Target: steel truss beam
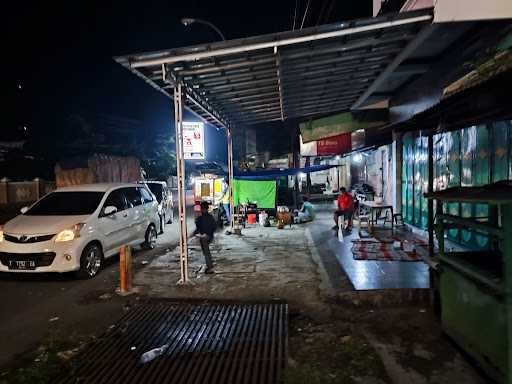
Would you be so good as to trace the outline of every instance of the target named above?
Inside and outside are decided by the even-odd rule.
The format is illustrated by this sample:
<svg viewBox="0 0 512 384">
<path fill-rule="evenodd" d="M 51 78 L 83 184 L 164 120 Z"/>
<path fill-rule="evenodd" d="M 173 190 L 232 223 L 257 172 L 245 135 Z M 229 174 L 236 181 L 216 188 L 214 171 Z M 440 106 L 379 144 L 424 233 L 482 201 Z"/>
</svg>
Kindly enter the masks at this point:
<svg viewBox="0 0 512 384">
<path fill-rule="evenodd" d="M 366 100 L 381 84 L 385 82 L 392 72 L 424 41 L 432 34 L 437 27 L 434 25 L 426 25 L 413 40 L 409 42 L 407 46 L 390 62 L 386 68 L 374 81 L 368 88 L 351 107 L 351 109 L 356 109 L 362 105 Z"/>
<path fill-rule="evenodd" d="M 329 44 L 324 47 L 322 46 L 312 46 L 310 50 L 305 51 L 303 48 L 297 49 L 293 51 L 288 48 L 283 54 L 282 57 L 284 61 L 288 60 L 292 60 L 304 57 L 340 52 L 348 52 L 359 48 L 380 46 L 398 42 L 407 41 L 413 38 L 415 35 L 407 32 L 401 32 L 396 36 L 385 38 L 370 38 L 357 40 L 353 40 L 346 42 L 341 42 L 335 45 Z"/>
<path fill-rule="evenodd" d="M 184 76 L 183 78 L 184 80 L 194 84 L 209 84 L 217 82 L 220 80 L 232 81 L 240 79 L 242 80 L 254 78 L 263 75 L 267 74 L 274 73 L 275 69 L 275 65 L 273 63 L 269 65 L 254 67 L 249 67 L 238 70 L 233 72 L 229 72 L 223 71 L 220 73 L 211 74 L 207 75 L 193 76 Z"/>
</svg>

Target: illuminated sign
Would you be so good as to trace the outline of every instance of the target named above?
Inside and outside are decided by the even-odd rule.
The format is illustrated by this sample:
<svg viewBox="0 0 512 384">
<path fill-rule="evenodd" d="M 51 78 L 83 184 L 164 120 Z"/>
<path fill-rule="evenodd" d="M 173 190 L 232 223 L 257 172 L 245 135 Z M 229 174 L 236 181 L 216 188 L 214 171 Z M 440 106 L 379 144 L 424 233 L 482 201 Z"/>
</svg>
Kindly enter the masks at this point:
<svg viewBox="0 0 512 384">
<path fill-rule="evenodd" d="M 204 132 L 204 124 L 201 122 L 183 122 L 183 141 L 184 159 L 205 159 Z"/>
</svg>

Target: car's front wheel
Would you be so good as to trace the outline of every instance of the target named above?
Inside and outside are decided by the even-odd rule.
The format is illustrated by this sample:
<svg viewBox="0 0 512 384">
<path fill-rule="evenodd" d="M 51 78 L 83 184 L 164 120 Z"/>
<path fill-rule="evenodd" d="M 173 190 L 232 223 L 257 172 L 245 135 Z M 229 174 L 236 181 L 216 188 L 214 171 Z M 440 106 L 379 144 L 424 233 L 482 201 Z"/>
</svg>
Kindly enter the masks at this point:
<svg viewBox="0 0 512 384">
<path fill-rule="evenodd" d="M 146 231 L 145 238 L 145 242 L 142 244 L 143 248 L 148 249 L 154 249 L 156 246 L 157 237 L 157 233 L 156 229 L 154 225 L 150 225 L 147 229 Z"/>
<path fill-rule="evenodd" d="M 101 267 L 103 259 L 103 253 L 101 247 L 96 244 L 90 244 L 86 246 L 82 253 L 80 261 L 80 269 L 78 272 L 78 277 L 85 279 L 93 278 L 99 271 Z"/>
</svg>

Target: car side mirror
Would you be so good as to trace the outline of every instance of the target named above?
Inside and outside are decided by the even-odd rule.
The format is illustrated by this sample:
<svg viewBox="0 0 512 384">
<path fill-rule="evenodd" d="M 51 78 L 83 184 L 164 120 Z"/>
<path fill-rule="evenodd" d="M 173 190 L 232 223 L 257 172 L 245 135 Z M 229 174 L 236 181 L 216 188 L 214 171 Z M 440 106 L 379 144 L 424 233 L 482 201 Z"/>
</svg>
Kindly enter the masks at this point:
<svg viewBox="0 0 512 384">
<path fill-rule="evenodd" d="M 108 206 L 104 208 L 104 215 L 106 216 L 110 216 L 116 213 L 117 212 L 117 208 L 114 206 Z"/>
<path fill-rule="evenodd" d="M 24 214 L 28 211 L 29 207 L 27 206 L 25 206 L 20 209 L 21 214 Z"/>
</svg>

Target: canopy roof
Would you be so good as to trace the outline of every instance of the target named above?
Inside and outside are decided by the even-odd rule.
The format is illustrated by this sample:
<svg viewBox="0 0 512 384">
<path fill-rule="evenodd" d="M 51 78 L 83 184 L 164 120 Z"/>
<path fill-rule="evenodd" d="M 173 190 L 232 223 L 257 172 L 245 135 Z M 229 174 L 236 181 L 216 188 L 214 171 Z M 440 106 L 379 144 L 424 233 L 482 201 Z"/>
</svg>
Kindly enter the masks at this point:
<svg viewBox="0 0 512 384">
<path fill-rule="evenodd" d="M 431 34 L 432 9 L 380 16 L 375 18 L 338 23 L 305 29 L 148 53 L 119 56 L 114 59 L 171 98 L 177 81 L 183 84 L 186 96 L 185 107 L 207 122 L 220 127 L 249 125 L 270 121 L 329 114 L 333 112 L 358 108 L 364 105 L 372 94 L 378 93 L 380 86 L 392 83 L 390 77 L 400 65 Z M 400 67 L 405 78 L 399 79 L 402 83 L 407 81 L 409 76 L 427 71 L 424 65 L 412 64 Z M 394 82 L 395 89 L 401 84 Z"/>
</svg>

